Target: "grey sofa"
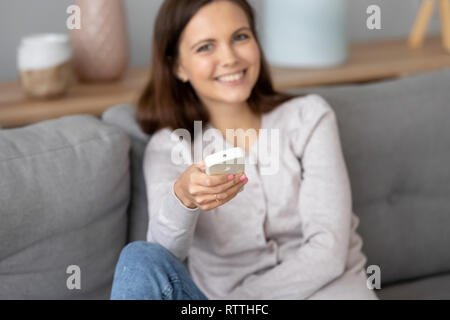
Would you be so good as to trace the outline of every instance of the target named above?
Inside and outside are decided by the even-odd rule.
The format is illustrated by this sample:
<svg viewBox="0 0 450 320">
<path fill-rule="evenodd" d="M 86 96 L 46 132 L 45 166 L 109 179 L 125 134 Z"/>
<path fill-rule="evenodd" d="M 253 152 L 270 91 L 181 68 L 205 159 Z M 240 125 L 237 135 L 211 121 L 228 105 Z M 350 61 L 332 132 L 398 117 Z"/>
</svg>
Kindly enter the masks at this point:
<svg viewBox="0 0 450 320">
<path fill-rule="evenodd" d="M 74 116 L 43 122 L 17 129 L 0 130 L 0 299 L 105 299 L 109 297 L 114 269 L 121 249 L 130 241 L 145 239 L 147 224 L 147 202 L 142 171 L 142 155 L 149 137 L 141 131 L 134 120 L 134 106 L 121 105 L 110 108 L 100 119 L 86 115 Z M 375 291 L 381 299 L 450 299 L 450 69 L 437 72 L 377 83 L 295 90 L 294 93 L 314 92 L 323 96 L 335 110 L 338 117 L 341 139 L 352 184 L 354 211 L 360 218 L 359 232 L 364 240 L 363 250 L 368 257 L 367 265 L 378 265 L 381 271 L 381 290 Z M 81 289 L 69 289 L 67 285 L 73 274 L 67 268 L 72 265 L 79 266 Z"/>
</svg>

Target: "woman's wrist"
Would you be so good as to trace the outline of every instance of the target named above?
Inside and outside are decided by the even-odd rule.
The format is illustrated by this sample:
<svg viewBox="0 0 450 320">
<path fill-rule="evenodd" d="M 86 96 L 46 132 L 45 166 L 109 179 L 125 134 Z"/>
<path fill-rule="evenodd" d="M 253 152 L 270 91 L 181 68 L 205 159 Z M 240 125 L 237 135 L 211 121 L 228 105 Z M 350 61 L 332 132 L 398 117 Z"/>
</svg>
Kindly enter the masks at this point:
<svg viewBox="0 0 450 320">
<path fill-rule="evenodd" d="M 183 205 L 190 209 L 196 209 L 197 207 L 196 205 L 191 202 L 185 197 L 183 192 L 179 185 L 178 180 L 174 183 L 174 193 L 177 198 L 181 201 Z"/>
</svg>

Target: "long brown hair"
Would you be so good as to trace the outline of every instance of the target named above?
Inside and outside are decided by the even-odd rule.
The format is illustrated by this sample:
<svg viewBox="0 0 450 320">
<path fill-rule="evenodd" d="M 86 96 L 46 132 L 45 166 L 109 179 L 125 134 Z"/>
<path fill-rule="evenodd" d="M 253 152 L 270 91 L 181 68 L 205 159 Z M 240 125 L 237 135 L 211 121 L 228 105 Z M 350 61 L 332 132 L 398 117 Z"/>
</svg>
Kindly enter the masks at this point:
<svg viewBox="0 0 450 320">
<path fill-rule="evenodd" d="M 160 129 L 168 127 L 174 130 L 181 128 L 187 129 L 191 134 L 194 138 L 194 121 L 202 121 L 204 126 L 209 120 L 209 115 L 206 109 L 198 98 L 190 83 L 184 83 L 173 74 L 174 66 L 178 58 L 180 37 L 184 29 L 194 15 L 204 6 L 218 0 L 165 0 L 160 9 L 155 22 L 152 50 L 151 72 L 150 79 L 138 101 L 136 118 L 144 133 L 151 135 Z M 257 115 L 269 112 L 285 101 L 295 97 L 286 93 L 276 92 L 273 87 L 269 69 L 259 42 L 255 26 L 255 19 L 253 9 L 246 0 L 227 0 L 239 5 L 246 14 L 251 28 L 261 53 L 261 65 L 259 77 L 247 102 L 253 113 Z"/>
</svg>

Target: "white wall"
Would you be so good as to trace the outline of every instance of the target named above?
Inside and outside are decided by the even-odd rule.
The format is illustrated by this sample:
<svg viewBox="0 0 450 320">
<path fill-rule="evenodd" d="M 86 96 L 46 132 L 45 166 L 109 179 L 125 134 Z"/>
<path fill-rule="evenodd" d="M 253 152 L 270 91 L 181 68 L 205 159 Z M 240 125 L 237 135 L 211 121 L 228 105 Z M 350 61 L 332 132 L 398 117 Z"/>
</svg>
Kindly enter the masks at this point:
<svg viewBox="0 0 450 320">
<path fill-rule="evenodd" d="M 32 33 L 49 32 L 67 32 L 66 25 L 67 14 L 65 9 L 73 2 L 70 0 L 0 0 L 0 80 L 13 80 L 17 78 L 16 65 L 16 50 L 22 36 Z M 349 33 L 351 41 L 368 41 L 377 39 L 401 37 L 408 35 L 421 0 L 349 0 L 350 4 L 349 21 Z M 124 0 L 127 12 L 127 19 L 131 53 L 130 63 L 134 66 L 149 64 L 150 59 L 151 41 L 153 25 L 157 11 L 163 0 Z M 380 5 L 382 12 L 382 30 L 367 30 L 366 25 L 366 8 L 372 4 Z M 255 8 L 257 19 L 260 17 L 263 9 L 260 0 L 248 0 Z M 438 31 L 440 27 L 438 14 L 435 14 L 430 30 L 430 34 Z M 261 30 L 260 26 L 263 22 L 258 20 L 258 29 Z M 283 0 L 273 0 L 281 4 Z"/>
</svg>

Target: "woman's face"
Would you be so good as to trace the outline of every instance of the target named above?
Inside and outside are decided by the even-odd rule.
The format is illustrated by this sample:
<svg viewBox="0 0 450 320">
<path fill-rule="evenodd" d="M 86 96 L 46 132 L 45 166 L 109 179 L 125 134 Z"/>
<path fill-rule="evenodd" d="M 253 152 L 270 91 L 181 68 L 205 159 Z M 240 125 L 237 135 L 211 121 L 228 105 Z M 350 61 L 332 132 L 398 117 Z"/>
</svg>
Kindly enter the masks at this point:
<svg viewBox="0 0 450 320">
<path fill-rule="evenodd" d="M 247 101 L 259 76 L 260 68 L 260 53 L 258 45 L 255 39 L 244 11 L 237 5 L 228 1 L 217 1 L 205 6 L 198 11 L 190 21 L 184 30 L 181 36 L 179 51 L 179 59 L 176 71 L 177 77 L 182 80 L 188 80 L 203 103 L 207 105 L 220 103 L 231 104 L 239 104 Z"/>
</svg>

